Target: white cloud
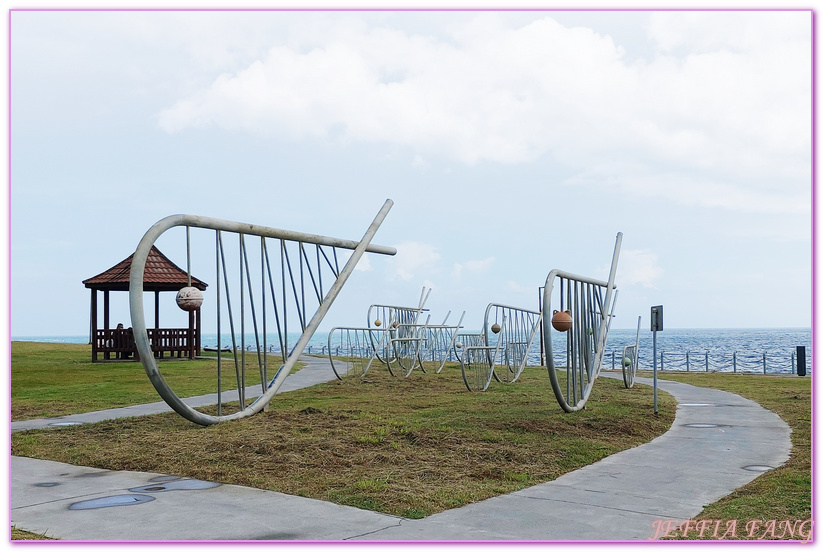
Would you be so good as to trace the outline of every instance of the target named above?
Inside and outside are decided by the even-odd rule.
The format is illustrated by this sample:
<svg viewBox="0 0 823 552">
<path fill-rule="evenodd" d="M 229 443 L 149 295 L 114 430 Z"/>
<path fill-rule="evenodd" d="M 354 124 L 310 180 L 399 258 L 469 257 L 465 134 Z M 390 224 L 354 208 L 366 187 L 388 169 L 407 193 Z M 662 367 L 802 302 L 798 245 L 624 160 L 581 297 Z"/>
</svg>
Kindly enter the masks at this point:
<svg viewBox="0 0 823 552">
<path fill-rule="evenodd" d="M 415 156 L 412 162 L 412 167 L 413 167 L 423 173 L 427 172 L 430 168 L 430 164 L 419 155 L 415 155 Z"/>
<path fill-rule="evenodd" d="M 522 286 L 514 281 L 509 280 L 506 285 L 508 290 L 516 293 L 531 294 L 535 294 L 535 287 Z"/>
<path fill-rule="evenodd" d="M 464 270 L 470 272 L 481 273 L 487 271 L 494 263 L 495 259 L 493 256 L 482 260 L 471 260 L 460 263 L 454 263 L 452 273 L 452 277 L 457 281 L 461 280 Z"/>
<path fill-rule="evenodd" d="M 405 281 L 409 281 L 421 274 L 430 273 L 436 270 L 437 264 L 441 257 L 434 245 L 418 242 L 408 241 L 396 245 L 397 254 L 388 260 L 391 272 L 389 278 L 393 280 L 397 277 Z"/>
<path fill-rule="evenodd" d="M 616 282 L 619 287 L 630 285 L 639 285 L 645 288 L 651 288 L 656 289 L 656 283 L 662 277 L 664 272 L 662 268 L 658 266 L 658 260 L 657 255 L 648 250 L 635 250 L 627 249 L 620 252 Z"/>
<path fill-rule="evenodd" d="M 358 261 L 357 265 L 355 266 L 355 270 L 363 272 L 367 272 L 372 270 L 372 266 L 370 262 L 369 254 L 364 254 Z"/>
<path fill-rule="evenodd" d="M 584 27 L 565 28 L 548 15 L 517 27 L 500 14 L 483 13 L 446 29 L 450 36 L 437 37 L 347 18 L 338 26 L 322 26 L 323 33 L 301 30 L 306 36 L 293 35 L 241 70 L 224 73 L 198 93 L 189 94 L 159 114 L 158 123 L 167 133 L 214 126 L 234 131 L 246 131 L 293 140 L 313 139 L 384 144 L 391 149 L 409 147 L 415 151 L 413 166 L 427 171 L 432 155 L 472 165 L 479 162 L 524 163 L 549 155 L 600 180 L 618 180 L 630 193 L 642 192 L 643 176 L 655 181 L 656 193 L 676 201 L 723 208 L 777 212 L 795 209 L 797 195 L 808 197 L 810 174 L 811 41 L 808 12 L 662 12 L 652 15 L 647 33 L 658 52 L 652 59 L 627 62 L 622 48 L 609 37 Z M 677 184 L 660 176 L 677 174 Z"/>
</svg>

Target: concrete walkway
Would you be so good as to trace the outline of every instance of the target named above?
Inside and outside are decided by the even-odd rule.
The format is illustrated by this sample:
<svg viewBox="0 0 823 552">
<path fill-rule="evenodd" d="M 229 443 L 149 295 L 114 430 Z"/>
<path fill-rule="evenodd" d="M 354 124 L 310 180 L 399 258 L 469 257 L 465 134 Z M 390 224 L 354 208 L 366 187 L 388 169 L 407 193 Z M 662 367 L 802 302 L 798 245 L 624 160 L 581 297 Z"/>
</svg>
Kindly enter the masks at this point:
<svg viewBox="0 0 823 552">
<path fill-rule="evenodd" d="M 379 540 L 383 541 L 508 540 L 527 541 L 582 540 L 645 540 L 653 537 L 655 520 L 686 520 L 698 514 L 706 506 L 788 459 L 791 446 L 788 426 L 777 416 L 753 402 L 730 393 L 660 379 L 659 388 L 673 395 L 679 404 L 672 429 L 651 442 L 617 454 L 549 482 L 419 520 L 409 520 L 316 500 L 232 485 L 221 485 L 151 473 L 110 471 L 18 457 L 11 458 L 11 523 L 18 528 L 70 540 L 142 541 L 149 540 L 293 540 L 306 541 Z M 289 378 L 333 379 L 329 364 L 314 362 Z M 639 384 L 651 381 L 638 377 Z"/>
</svg>

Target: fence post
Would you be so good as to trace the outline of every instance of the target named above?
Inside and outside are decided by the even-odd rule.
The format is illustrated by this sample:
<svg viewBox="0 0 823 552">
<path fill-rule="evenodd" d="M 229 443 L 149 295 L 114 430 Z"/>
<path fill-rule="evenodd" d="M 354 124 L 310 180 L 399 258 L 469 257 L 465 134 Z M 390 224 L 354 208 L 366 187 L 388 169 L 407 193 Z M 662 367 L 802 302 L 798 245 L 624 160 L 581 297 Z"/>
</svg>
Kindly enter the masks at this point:
<svg viewBox="0 0 823 552">
<path fill-rule="evenodd" d="M 733 365 L 734 371 L 736 374 L 737 370 L 736 355 L 736 351 L 734 352 L 733 353 Z"/>
<path fill-rule="evenodd" d="M 663 361 L 663 351 L 661 351 L 660 354 L 660 368 L 661 372 L 664 368 Z"/>
<path fill-rule="evenodd" d="M 796 350 L 797 352 L 797 376 L 806 376 L 806 361 L 805 346 L 797 346 Z"/>
<path fill-rule="evenodd" d="M 791 355 L 791 373 L 794 374 L 795 374 L 795 355 L 794 350 Z"/>
<path fill-rule="evenodd" d="M 705 356 L 705 371 L 708 372 L 709 370 L 709 356 L 708 358 L 709 353 L 707 349 Z"/>
<path fill-rule="evenodd" d="M 686 351 L 686 370 L 688 373 L 690 369 L 689 360 L 689 353 L 690 352 Z"/>
<path fill-rule="evenodd" d="M 615 370 L 615 354 L 613 349 L 611 353 L 612 359 L 612 370 Z"/>
<path fill-rule="evenodd" d="M 766 374 L 766 354 L 764 351 L 763 356 L 763 373 Z"/>
</svg>

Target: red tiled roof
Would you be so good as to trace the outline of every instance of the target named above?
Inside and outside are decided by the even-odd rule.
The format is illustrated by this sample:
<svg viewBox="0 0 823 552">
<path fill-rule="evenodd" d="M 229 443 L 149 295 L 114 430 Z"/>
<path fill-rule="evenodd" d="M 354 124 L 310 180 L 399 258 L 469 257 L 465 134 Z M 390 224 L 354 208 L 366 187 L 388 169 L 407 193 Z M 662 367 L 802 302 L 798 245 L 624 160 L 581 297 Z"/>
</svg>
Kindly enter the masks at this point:
<svg viewBox="0 0 823 552">
<path fill-rule="evenodd" d="M 176 291 L 187 285 L 187 273 L 173 263 L 153 245 L 147 258 L 144 274 L 144 291 Z M 82 282 L 87 288 L 105 290 L 129 290 L 129 277 L 133 255 L 126 259 L 104 272 Z M 207 284 L 192 276 L 191 285 L 203 291 L 207 288 Z"/>
</svg>

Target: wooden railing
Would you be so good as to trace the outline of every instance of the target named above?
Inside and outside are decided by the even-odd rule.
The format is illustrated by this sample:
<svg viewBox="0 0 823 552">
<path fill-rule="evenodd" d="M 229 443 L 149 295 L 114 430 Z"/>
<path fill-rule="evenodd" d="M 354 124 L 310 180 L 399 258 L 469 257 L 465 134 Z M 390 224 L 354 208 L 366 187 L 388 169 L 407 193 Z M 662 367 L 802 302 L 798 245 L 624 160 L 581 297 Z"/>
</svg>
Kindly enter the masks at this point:
<svg viewBox="0 0 823 552">
<path fill-rule="evenodd" d="M 198 336 L 195 330 L 187 328 L 161 328 L 147 330 L 149 339 L 155 358 L 163 358 L 168 352 L 170 357 L 191 358 L 199 354 L 200 346 Z M 132 329 L 122 329 L 96 330 L 94 339 L 92 343 L 92 360 L 97 361 L 102 354 L 103 360 L 122 359 L 139 359 L 134 340 Z"/>
</svg>

